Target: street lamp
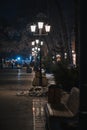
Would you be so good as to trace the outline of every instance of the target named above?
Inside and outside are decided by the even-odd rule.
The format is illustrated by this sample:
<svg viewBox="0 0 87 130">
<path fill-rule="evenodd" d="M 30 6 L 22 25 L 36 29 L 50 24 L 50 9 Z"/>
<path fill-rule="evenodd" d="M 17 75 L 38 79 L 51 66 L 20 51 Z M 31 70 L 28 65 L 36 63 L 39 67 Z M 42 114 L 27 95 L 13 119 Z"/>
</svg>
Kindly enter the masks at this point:
<svg viewBox="0 0 87 130">
<path fill-rule="evenodd" d="M 45 26 L 44 22 L 38 22 L 36 26 L 36 24 L 31 25 L 30 28 L 32 33 L 34 33 L 34 35 L 39 35 L 37 36 L 46 35 L 50 32 L 51 26 L 47 24 Z M 37 34 L 35 33 L 38 28 L 39 33 Z M 43 35 L 42 31 L 45 30 L 45 33 Z"/>
<path fill-rule="evenodd" d="M 42 46 L 43 45 L 43 41 L 39 41 L 37 38 L 35 41 L 32 41 L 32 47 L 33 45 L 32 52 L 35 52 L 37 55 L 38 53 L 39 52 L 41 48 L 40 49 L 40 44 Z"/>
<path fill-rule="evenodd" d="M 49 32 L 50 32 L 50 28 L 52 27 L 49 25 L 48 24 L 45 25 L 45 23 L 41 21 L 41 22 L 38 22 L 37 25 L 36 24 L 34 24 L 30 26 L 31 31 L 33 33 L 33 35 L 38 35 L 39 36 L 39 39 L 41 38 L 42 35 L 48 35 Z M 43 45 L 43 42 L 39 40 L 40 42 L 38 42 L 38 40 L 36 42 L 37 44 L 39 44 L 39 47 L 40 47 L 40 77 L 39 77 L 39 85 L 42 86 L 42 63 L 41 63 L 42 55 L 41 55 L 41 47 Z M 43 33 L 43 31 L 45 32 Z M 38 33 L 37 32 L 38 32 Z M 39 44 L 40 43 L 40 44 Z"/>
</svg>

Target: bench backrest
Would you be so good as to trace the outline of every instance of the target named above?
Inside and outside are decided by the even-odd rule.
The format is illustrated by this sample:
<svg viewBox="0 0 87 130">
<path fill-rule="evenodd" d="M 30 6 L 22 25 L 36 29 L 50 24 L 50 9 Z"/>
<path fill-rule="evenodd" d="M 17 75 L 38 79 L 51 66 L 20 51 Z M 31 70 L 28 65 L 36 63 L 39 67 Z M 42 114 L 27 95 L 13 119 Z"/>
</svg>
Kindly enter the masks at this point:
<svg viewBox="0 0 87 130">
<path fill-rule="evenodd" d="M 79 88 L 73 87 L 71 90 L 70 95 L 67 101 L 67 106 L 72 113 L 75 114 L 78 112 L 79 108 L 79 97 L 80 93 Z"/>
</svg>

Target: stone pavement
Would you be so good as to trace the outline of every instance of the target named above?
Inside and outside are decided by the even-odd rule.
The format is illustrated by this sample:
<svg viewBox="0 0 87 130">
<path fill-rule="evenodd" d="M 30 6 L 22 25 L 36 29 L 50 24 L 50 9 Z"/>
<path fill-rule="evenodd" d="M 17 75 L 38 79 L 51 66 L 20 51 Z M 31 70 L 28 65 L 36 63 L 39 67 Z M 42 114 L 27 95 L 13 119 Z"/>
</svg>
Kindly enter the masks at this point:
<svg viewBox="0 0 87 130">
<path fill-rule="evenodd" d="M 7 91 L 7 90 L 3 92 L 3 90 L 1 90 L 0 93 L 0 129 L 3 130 L 45 130 L 45 120 L 44 109 L 44 105 L 47 101 L 46 98 L 37 97 L 23 96 L 16 96 L 16 91 L 12 91 L 12 90 Z"/>
<path fill-rule="evenodd" d="M 46 99 L 42 98 L 38 97 L 40 98 L 34 98 L 33 101 L 33 108 L 32 106 L 33 112 L 33 125 L 34 127 L 33 126 L 34 130 L 45 130 L 45 117 L 44 106 L 47 102 Z"/>
<path fill-rule="evenodd" d="M 0 130 L 45 130 L 45 122 L 44 109 L 44 105 L 47 101 L 48 100 L 44 97 L 32 97 L 24 95 L 22 96 L 17 96 L 16 93 L 21 90 L 27 90 L 32 86 L 32 82 L 34 74 L 29 74 L 24 71 L 20 72 L 20 69 L 18 72 L 8 73 L 6 71 L 6 74 L 0 73 Z"/>
<path fill-rule="evenodd" d="M 32 99 L 29 97 L 23 97 L 19 96 L 21 97 L 16 96 L 16 91 L 8 90 L 1 90 L 0 93 L 0 129 L 3 130 L 30 130 L 28 129 L 33 130 L 33 124 L 32 109 Z"/>
</svg>

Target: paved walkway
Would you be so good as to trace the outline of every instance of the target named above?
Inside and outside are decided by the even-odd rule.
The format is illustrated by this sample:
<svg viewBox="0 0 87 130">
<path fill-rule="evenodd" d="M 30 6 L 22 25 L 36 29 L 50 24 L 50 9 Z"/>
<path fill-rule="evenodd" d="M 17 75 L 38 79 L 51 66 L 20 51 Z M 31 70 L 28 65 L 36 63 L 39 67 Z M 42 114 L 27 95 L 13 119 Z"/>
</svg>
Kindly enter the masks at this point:
<svg viewBox="0 0 87 130">
<path fill-rule="evenodd" d="M 34 130 L 45 130 L 45 118 L 44 105 L 48 102 L 43 98 L 34 98 L 33 101 L 33 122 Z"/>
<path fill-rule="evenodd" d="M 9 72 L 8 75 L 6 71 L 6 74 L 0 73 L 0 108 L 0 130 L 45 130 L 45 124 L 44 105 L 47 101 L 48 100 L 44 97 L 39 97 L 21 96 L 17 96 L 17 94 L 16 93 L 21 90 L 28 90 L 31 86 L 32 88 L 32 82 L 34 74 L 35 73 L 30 74 L 23 71 L 18 70 L 18 72 Z M 2 78 L 3 77 L 5 78 Z M 18 82 L 19 81 L 21 82 Z"/>
</svg>

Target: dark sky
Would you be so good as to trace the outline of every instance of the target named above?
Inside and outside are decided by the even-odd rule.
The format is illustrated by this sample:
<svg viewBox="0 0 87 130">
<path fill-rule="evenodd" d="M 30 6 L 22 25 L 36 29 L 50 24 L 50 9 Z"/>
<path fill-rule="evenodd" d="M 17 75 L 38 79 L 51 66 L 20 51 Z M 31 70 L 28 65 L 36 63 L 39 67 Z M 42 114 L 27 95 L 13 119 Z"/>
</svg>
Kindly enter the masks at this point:
<svg viewBox="0 0 87 130">
<path fill-rule="evenodd" d="M 2 17 L 10 21 L 14 20 L 15 19 L 20 16 L 30 17 L 37 13 L 39 12 L 37 11 L 43 11 L 41 10 L 46 11 L 47 9 L 47 1 L 45 0 L 2 0 L 4 1 L 0 2 L 0 15 L 1 19 Z"/>
<path fill-rule="evenodd" d="M 10 21 L 15 19 L 20 16 L 25 16 L 26 18 L 26 16 L 31 18 L 32 16 L 39 12 L 43 12 L 42 11 L 46 13 L 47 13 L 47 11 L 50 5 L 50 3 L 53 3 L 51 2 L 56 0 L 2 0 L 0 3 L 0 17 L 4 17 L 6 19 Z M 63 7 L 63 9 L 66 10 L 64 11 L 68 13 L 72 11 L 73 7 L 73 6 L 72 2 L 75 0 L 57 0 L 60 1 Z M 53 10 L 54 7 L 55 9 L 55 7 L 51 5 Z"/>
</svg>

